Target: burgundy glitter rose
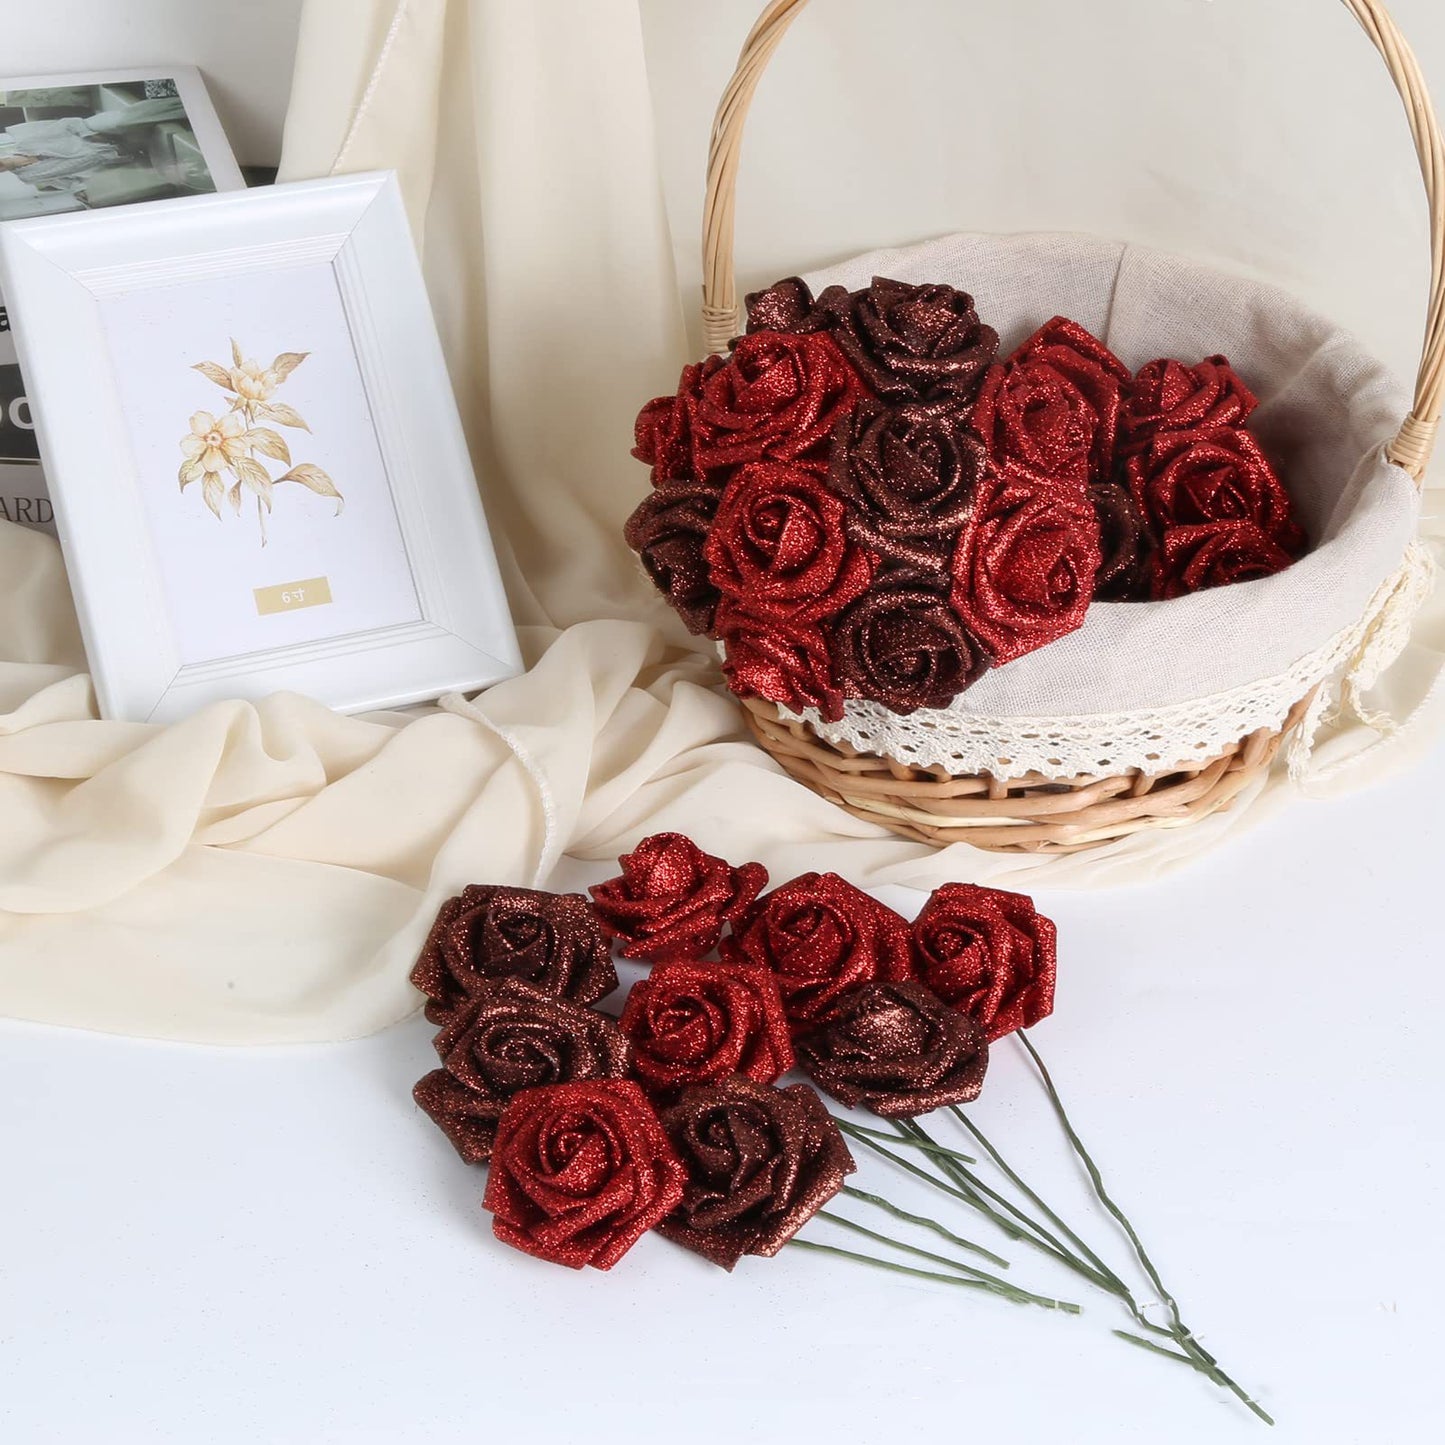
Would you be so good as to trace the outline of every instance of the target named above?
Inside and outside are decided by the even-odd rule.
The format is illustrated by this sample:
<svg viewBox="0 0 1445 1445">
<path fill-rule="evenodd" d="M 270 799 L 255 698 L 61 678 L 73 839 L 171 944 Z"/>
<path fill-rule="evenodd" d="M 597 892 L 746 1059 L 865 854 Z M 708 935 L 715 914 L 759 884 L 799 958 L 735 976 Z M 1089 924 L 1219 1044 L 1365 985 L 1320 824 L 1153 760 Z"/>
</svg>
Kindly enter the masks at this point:
<svg viewBox="0 0 1445 1445">
<path fill-rule="evenodd" d="M 889 407 L 864 402 L 836 431 L 829 475 L 833 491 L 851 505 L 848 530 L 864 546 L 907 564 L 946 571 L 952 543 L 968 515 L 986 461 L 983 446 L 970 431 L 964 415 L 915 406 Z"/>
<path fill-rule="evenodd" d="M 1113 471 L 1124 392 L 1131 379 L 1129 369 L 1110 349 L 1080 325 L 1066 318 L 1054 317 L 1016 351 L 1009 365 L 1038 379 L 1046 372 L 1070 388 L 1091 414 L 1084 417 L 1088 459 L 1086 479 L 1096 481 L 1108 480 Z M 1041 427 L 1035 429 L 1034 440 L 1046 457 L 1051 450 L 1066 451 L 1074 443 L 1061 439 L 1050 449 Z M 1015 414 L 1021 429 L 1011 434 L 1006 424 L 1003 432 L 1022 441 L 1029 424 Z M 1029 461 L 1020 454 L 1018 460 Z"/>
<path fill-rule="evenodd" d="M 1071 633 L 1083 624 L 1101 560 L 1099 522 L 1085 488 L 1050 482 L 1012 464 L 984 484 L 974 511 L 962 534 L 953 561 L 952 605 L 963 623 L 1001 665 Z"/>
<path fill-rule="evenodd" d="M 817 474 L 773 462 L 742 467 L 725 491 L 704 549 L 712 584 L 728 597 L 741 600 L 753 617 L 775 616 L 790 622 L 812 620 L 835 613 L 866 590 L 874 569 L 869 553 L 849 542 L 844 528 L 846 506 Z"/>
<path fill-rule="evenodd" d="M 1172 528 L 1229 522 L 1251 522 L 1282 550 L 1293 555 L 1303 546 L 1303 535 L 1294 520 L 1291 499 L 1270 462 L 1251 433 L 1238 428 L 1213 428 L 1157 435 L 1146 448 L 1127 459 L 1127 479 L 1133 498 L 1148 523 L 1159 533 Z"/>
<path fill-rule="evenodd" d="M 676 1103 L 661 1112 L 662 1123 L 689 1176 L 681 1204 L 657 1228 L 657 1232 L 730 1271 L 743 1256 L 773 1257 L 842 1187 L 846 1177 L 857 1169 L 841 1133 L 818 1096 L 808 1085 L 796 1084 L 781 1090 L 763 1087 L 741 1077 L 686 1089 Z"/>
<path fill-rule="evenodd" d="M 972 296 L 943 284 L 914 285 L 876 276 L 868 288 L 850 293 L 840 286 L 829 287 L 817 298 L 816 309 L 831 318 L 830 334 L 873 394 L 892 402 L 918 401 L 966 406 L 972 403 L 985 373 L 997 356 L 998 334 L 980 321 Z"/>
<path fill-rule="evenodd" d="M 700 959 L 717 947 L 725 925 L 741 914 L 768 883 L 767 871 L 761 864 L 749 862 L 736 869 L 722 859 L 704 852 L 683 834 L 667 832 L 649 836 L 620 858 L 621 876 L 589 888 L 602 929 L 622 945 L 623 957 L 660 962 L 678 958 Z"/>
<path fill-rule="evenodd" d="M 720 357 L 709 357 L 700 363 L 684 367 L 676 394 L 656 398 L 645 405 L 637 416 L 634 429 L 635 443 L 632 455 L 651 467 L 652 480 L 656 485 L 671 480 L 686 481 L 699 479 L 693 464 L 690 417 L 692 405 L 703 383 L 725 364 Z"/>
<path fill-rule="evenodd" d="M 1154 360 L 1139 371 L 1127 393 L 1123 410 L 1124 451 L 1133 452 L 1145 447 L 1156 434 L 1201 428 L 1242 427 L 1258 406 L 1258 400 L 1224 356 L 1213 356 L 1192 367 L 1171 359 Z"/>
<path fill-rule="evenodd" d="M 980 677 L 989 665 L 987 654 L 951 608 L 946 587 L 932 586 L 905 577 L 902 581 L 880 584 L 849 607 L 833 624 L 835 664 L 846 696 L 874 700 L 898 713 L 907 714 L 921 708 L 943 708 Z"/>
<path fill-rule="evenodd" d="M 683 1197 L 687 1177 L 650 1103 L 636 1084 L 628 1080 L 596 1080 L 528 1090 L 512 1098 L 499 1123 L 483 1204 L 493 1215 L 493 1231 L 500 1241 L 539 1258 L 577 1268 L 610 1269 L 647 1232 L 675 1209 Z"/>
<path fill-rule="evenodd" d="M 856 404 L 864 391 L 858 376 L 829 336 L 766 332 L 740 338 L 730 358 L 701 381 L 689 410 L 694 471 L 699 475 L 711 469 L 767 460 L 825 465 L 827 444 L 836 421 Z"/>
<path fill-rule="evenodd" d="M 934 893 L 913 925 L 918 976 L 943 1002 L 965 1013 L 982 1027 L 990 1043 L 1019 1028 L 1031 1027 L 1052 1012 L 1056 975 L 1056 929 L 1052 921 L 1038 914 L 1031 900 L 1025 895 L 966 884 L 945 884 Z"/>
<path fill-rule="evenodd" d="M 980 1092 L 987 1065 L 987 1043 L 982 1029 L 967 1015 L 946 1006 L 923 985 L 913 982 L 874 982 L 845 996 L 824 1026 L 798 1043 L 798 1063 L 821 1088 L 849 1107 L 863 1106 L 886 1118 L 913 1117 L 941 1107 L 972 1102 Z"/>
<path fill-rule="evenodd" d="M 665 1091 L 740 1074 L 769 1085 L 794 1065 L 793 1053 L 777 985 L 766 969 L 739 964 L 672 963 L 659 966 L 631 987 L 620 1025 L 634 1047 L 634 1076 L 649 1090 Z"/>
<path fill-rule="evenodd" d="M 801 278 L 794 276 L 780 281 L 765 290 L 748 294 L 745 299 L 747 333 L 774 331 L 804 334 L 828 329 L 832 324 L 831 316 L 818 308 L 810 288 Z"/>
<path fill-rule="evenodd" d="M 908 924 L 896 913 L 834 873 L 807 873 L 768 893 L 756 903 L 723 944 L 723 958 L 765 967 L 774 974 L 794 1037 L 823 1021 L 849 991 L 877 978 L 900 979 L 910 975 L 912 960 Z"/>
<path fill-rule="evenodd" d="M 442 1131 L 466 1164 L 485 1163 L 491 1156 L 502 1106 L 490 1097 L 465 1086 L 444 1069 L 436 1069 L 424 1076 L 413 1088 L 413 1099 Z"/>
<path fill-rule="evenodd" d="M 631 1065 L 630 1047 L 614 1021 L 601 1013 L 548 995 L 515 978 L 487 985 L 476 997 L 460 1007 L 434 1041 L 444 1066 L 421 1079 L 412 1092 L 417 1103 L 443 1131 L 466 1163 L 484 1162 L 490 1157 L 499 1118 L 512 1096 L 525 1089 L 590 1079 L 626 1077 Z"/>
<path fill-rule="evenodd" d="M 517 976 L 553 996 L 564 997 L 583 1005 L 594 1003 L 616 988 L 618 980 L 607 943 L 584 895 L 561 895 L 505 886 L 472 885 L 442 905 L 410 978 L 428 1000 L 424 1013 L 431 1023 L 443 1026 L 461 1003 L 494 980 Z"/>
<path fill-rule="evenodd" d="M 711 583 L 703 546 L 716 511 L 719 492 L 705 483 L 667 483 L 650 492 L 629 518 L 624 530 L 625 541 L 636 553 L 654 585 L 665 596 L 693 634 L 706 634 L 712 629 L 719 593 Z"/>
<path fill-rule="evenodd" d="M 1223 521 L 1199 525 L 1171 527 L 1164 532 L 1155 564 L 1154 597 L 1162 601 L 1207 589 L 1272 576 L 1290 565 L 1293 557 L 1254 523 L 1247 521 Z"/>
<path fill-rule="evenodd" d="M 1100 526 L 1102 561 L 1095 580 L 1094 594 L 1095 600 L 1118 601 L 1148 600 L 1150 592 L 1155 547 L 1154 540 L 1127 487 L 1117 481 L 1092 486 L 1090 494 Z"/>
</svg>

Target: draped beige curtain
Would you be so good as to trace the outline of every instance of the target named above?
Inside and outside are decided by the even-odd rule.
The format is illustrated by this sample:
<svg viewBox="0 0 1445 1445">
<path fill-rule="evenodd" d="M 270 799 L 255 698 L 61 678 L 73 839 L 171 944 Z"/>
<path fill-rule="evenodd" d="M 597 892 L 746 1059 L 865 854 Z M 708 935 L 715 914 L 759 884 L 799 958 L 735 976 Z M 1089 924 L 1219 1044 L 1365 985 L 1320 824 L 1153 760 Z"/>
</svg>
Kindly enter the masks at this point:
<svg viewBox="0 0 1445 1445">
<path fill-rule="evenodd" d="M 1142 879 L 1219 841 L 1293 795 L 1278 780 L 1247 810 L 1073 860 L 1002 860 L 957 846 L 940 855 L 877 833 L 792 784 L 745 740 L 712 668 L 643 585 L 617 534 L 644 481 L 627 454 L 637 404 L 673 381 L 687 348 L 674 257 L 692 250 L 669 229 L 657 161 L 671 139 L 656 131 L 638 0 L 310 0 L 304 18 L 284 164 L 288 178 L 383 167 L 400 171 L 531 671 L 470 701 L 454 698 L 418 715 L 346 719 L 297 696 L 214 706 L 170 728 L 96 721 L 57 550 L 46 537 L 0 525 L 0 1014 L 149 1036 L 244 1043 L 350 1037 L 384 1026 L 415 1006 L 405 972 L 438 900 L 469 880 L 545 883 L 563 853 L 601 861 L 658 827 L 681 828 L 732 858 L 761 857 L 778 876 L 831 867 L 867 885 L 989 878 L 1036 888 Z M 1340 788 L 1407 761 L 1430 741 L 1429 713 L 1386 748 L 1359 726 L 1331 735 L 1319 755 Z M 1374 701 L 1403 717 L 1430 691 L 1445 651 L 1445 613 L 1435 607 Z"/>
</svg>

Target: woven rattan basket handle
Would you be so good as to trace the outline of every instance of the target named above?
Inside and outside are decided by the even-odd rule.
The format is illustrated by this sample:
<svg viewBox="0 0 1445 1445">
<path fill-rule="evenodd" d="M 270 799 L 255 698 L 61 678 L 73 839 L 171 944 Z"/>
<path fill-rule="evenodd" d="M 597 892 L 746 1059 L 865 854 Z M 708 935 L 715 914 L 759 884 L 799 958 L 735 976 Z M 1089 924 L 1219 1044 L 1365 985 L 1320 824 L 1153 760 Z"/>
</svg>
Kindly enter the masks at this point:
<svg viewBox="0 0 1445 1445">
<path fill-rule="evenodd" d="M 1445 393 L 1445 143 L 1417 58 L 1379 0 L 1343 0 L 1382 56 L 1403 99 L 1424 178 L 1430 211 L 1432 274 L 1428 320 L 1414 406 L 1389 449 L 1390 458 L 1418 480 L 1422 479 L 1436 443 Z M 746 40 L 735 71 L 717 110 L 710 147 L 703 224 L 703 320 L 709 352 L 724 352 L 739 326 L 734 269 L 734 222 L 737 167 L 747 113 L 760 78 L 791 23 L 804 8 L 808 0 L 771 0 Z"/>
</svg>

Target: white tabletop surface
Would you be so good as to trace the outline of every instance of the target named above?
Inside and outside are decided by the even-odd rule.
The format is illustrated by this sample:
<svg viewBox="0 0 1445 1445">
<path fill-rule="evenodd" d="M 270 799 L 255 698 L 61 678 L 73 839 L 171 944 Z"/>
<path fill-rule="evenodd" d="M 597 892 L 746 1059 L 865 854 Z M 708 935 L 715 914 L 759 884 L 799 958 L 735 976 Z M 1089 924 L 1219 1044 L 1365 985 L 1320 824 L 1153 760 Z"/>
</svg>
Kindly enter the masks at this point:
<svg viewBox="0 0 1445 1445">
<path fill-rule="evenodd" d="M 129 1041 L 6 1023 L 0 1035 L 0 1442 L 136 1442 L 652 1442 L 973 1440 L 1230 1442 L 1271 1434 L 1200 1378 L 1109 1337 L 1128 1321 L 1111 1302 L 1009 1245 L 1019 1282 L 1077 1298 L 1086 1313 L 1069 1319 L 796 1251 L 726 1274 L 657 1238 L 647 1238 L 609 1275 L 547 1267 L 497 1245 L 479 1205 L 483 1184 L 410 1101 L 409 1085 L 434 1062 L 420 1017 L 366 1041 L 337 1046 L 229 1051 Z M 1418 771 L 1341 802 L 1300 805 L 1179 875 L 1130 891 L 1039 895 L 1060 926 L 1062 964 L 1057 1017 L 1034 1032 L 1081 1128 L 1201 1338 L 1279 1417 L 1275 1441 L 1383 1445 L 1442 1438 L 1445 1007 L 1438 900 L 1445 889 L 1445 749 Z M 1001 1046 L 976 1117 L 1072 1219 L 1108 1241 L 1016 1046 Z M 857 1183 L 920 1200 L 886 1163 L 865 1158 Z M 805 1237 L 850 1243 L 816 1220 Z"/>
</svg>

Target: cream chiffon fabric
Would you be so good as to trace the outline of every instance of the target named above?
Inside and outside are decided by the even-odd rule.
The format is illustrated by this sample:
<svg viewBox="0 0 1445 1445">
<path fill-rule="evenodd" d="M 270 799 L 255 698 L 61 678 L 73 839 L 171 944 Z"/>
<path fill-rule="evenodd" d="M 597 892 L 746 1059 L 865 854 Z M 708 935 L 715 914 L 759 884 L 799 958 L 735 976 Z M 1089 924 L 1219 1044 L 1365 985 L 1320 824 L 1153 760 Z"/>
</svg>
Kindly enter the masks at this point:
<svg viewBox="0 0 1445 1445">
<path fill-rule="evenodd" d="M 346 1038 L 377 1029 L 415 1007 L 406 969 L 437 902 L 468 880 L 545 884 L 561 855 L 608 860 L 650 830 L 678 827 L 732 858 L 759 857 L 778 875 L 831 867 L 865 884 L 985 879 L 1029 887 L 1115 884 L 1146 878 L 1222 840 L 1294 795 L 1280 778 L 1246 807 L 1192 829 L 1148 835 L 1089 856 L 1044 862 L 911 846 L 852 819 L 785 779 L 742 735 L 713 667 L 647 592 L 617 536 L 644 478 L 627 456 L 631 418 L 641 400 L 670 384 L 685 353 L 684 321 L 661 194 L 638 0 L 309 0 L 304 20 L 284 168 L 289 176 L 394 166 L 402 177 L 532 671 L 471 701 L 455 697 L 418 716 L 342 717 L 298 696 L 214 706 L 171 728 L 96 721 L 58 553 L 48 538 L 7 526 L 0 538 L 0 1014 L 153 1037 L 245 1043 Z M 1357 724 L 1328 734 L 1316 755 L 1316 791 L 1347 787 L 1406 761 L 1427 744 L 1438 709 L 1423 707 L 1445 660 L 1445 607 L 1423 613 L 1412 646 L 1370 699 L 1375 708 L 1413 721 L 1388 739 Z"/>
</svg>

